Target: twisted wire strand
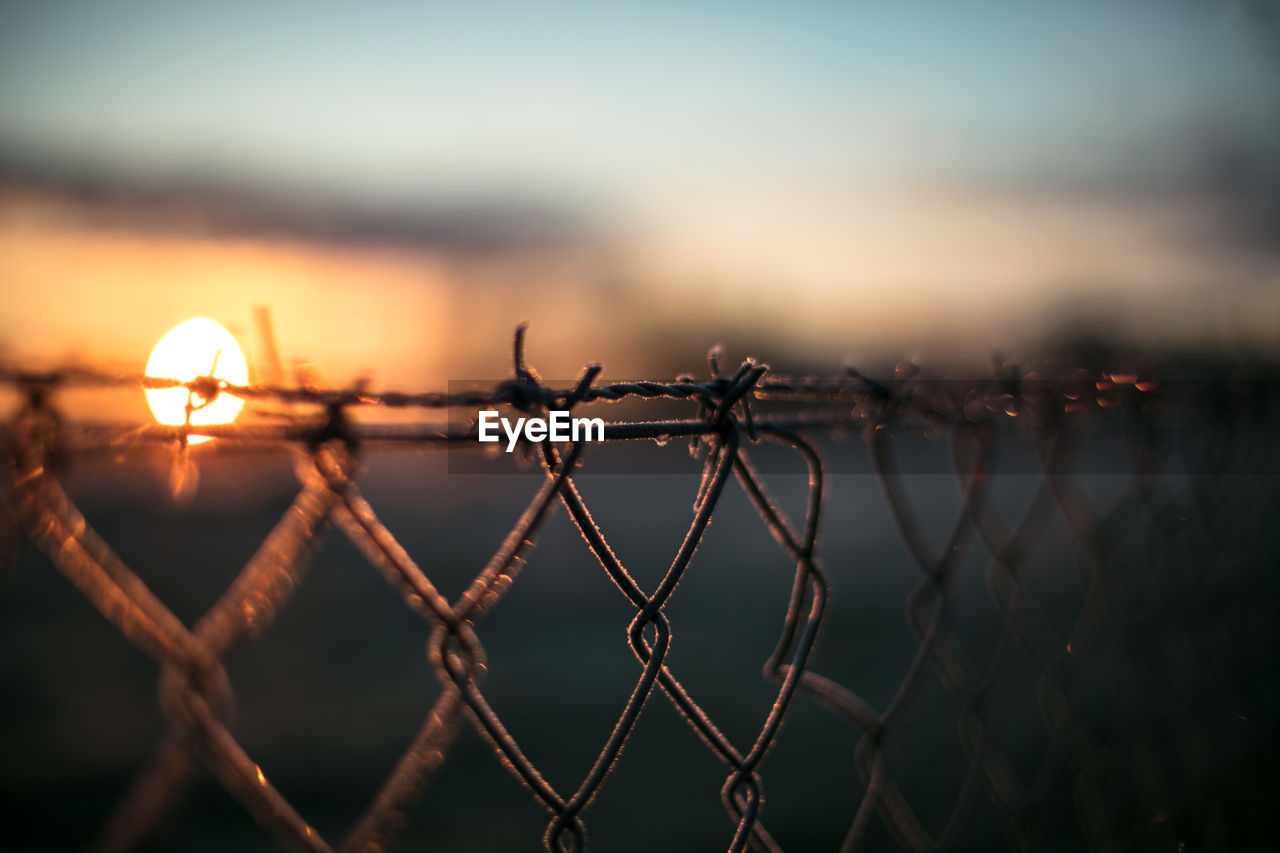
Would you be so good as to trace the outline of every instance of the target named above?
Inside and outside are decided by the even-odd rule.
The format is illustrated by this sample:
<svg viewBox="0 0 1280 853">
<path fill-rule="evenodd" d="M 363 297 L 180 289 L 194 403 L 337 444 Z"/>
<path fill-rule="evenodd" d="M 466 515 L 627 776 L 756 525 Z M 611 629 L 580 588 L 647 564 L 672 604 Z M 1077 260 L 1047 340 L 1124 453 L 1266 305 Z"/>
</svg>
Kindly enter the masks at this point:
<svg viewBox="0 0 1280 853">
<path fill-rule="evenodd" d="M 709 355 L 710 378 L 596 384 L 601 368 L 588 364 L 572 388 L 548 388 L 524 357 L 524 327 L 515 336 L 512 379 L 478 391 L 413 393 L 227 384 L 206 376 L 184 382 L 74 368 L 47 373 L 0 368 L 0 380 L 27 398 L 4 434 L 15 525 L 126 639 L 156 661 L 167 731 L 102 828 L 96 850 L 133 850 L 153 836 L 201 765 L 284 847 L 301 850 L 381 851 L 404 825 L 406 809 L 428 789 L 467 721 L 549 816 L 542 842 L 553 853 L 586 851 L 589 807 L 609 781 L 647 703 L 657 694 L 668 700 L 727 773 L 719 794 L 729 820 L 725 849 L 778 852 L 782 845 L 766 826 L 763 766 L 799 696 L 817 703 L 860 733 L 851 756 L 865 788 L 849 807 L 842 851 L 866 849 L 876 818 L 903 850 L 955 850 L 984 794 L 1009 819 L 1009 843 L 1019 851 L 1052 848 L 1041 814 L 1056 785 L 1070 782 L 1086 843 L 1100 850 L 1142 836 L 1142 818 L 1128 826 L 1108 798 L 1125 757 L 1143 774 L 1142 801 L 1176 809 L 1162 764 L 1163 734 L 1142 725 L 1157 701 L 1138 685 L 1149 626 L 1172 621 L 1171 635 L 1195 648 L 1203 631 L 1165 615 L 1187 609 L 1174 582 L 1152 574 L 1160 601 L 1129 602 L 1115 579 L 1120 542 L 1137 519 L 1148 519 L 1153 568 L 1157 552 L 1174 561 L 1188 528 L 1177 507 L 1194 505 L 1203 521 L 1197 531 L 1217 556 L 1193 572 L 1221 591 L 1248 582 L 1230 477 L 1236 424 L 1217 423 L 1198 448 L 1202 472 L 1182 497 L 1161 492 L 1154 410 L 1195 403 L 1128 375 L 1022 383 L 1001 364 L 998 376 L 933 387 L 917 373 L 878 383 L 853 370 L 827 377 L 777 377 L 751 359 L 724 373 L 718 350 Z M 443 688 L 411 741 L 345 836 L 335 843 L 322 839 L 237 742 L 230 719 L 235 697 L 222 662 L 231 649 L 268 628 L 305 575 L 307 559 L 332 526 L 424 622 L 428 668 Z M 698 409 L 693 417 L 608 422 L 604 441 L 689 439 L 701 473 L 689 523 L 662 578 L 645 590 L 617 556 L 574 480 L 591 458 L 584 442 L 527 448 L 542 471 L 537 488 L 492 555 L 457 598 L 450 601 L 381 520 L 359 487 L 359 454 L 386 444 L 478 447 L 475 425 L 354 422 L 355 409 L 508 406 L 531 415 L 627 399 L 687 401 Z M 572 791 L 557 790 L 521 746 L 485 693 L 484 618 L 515 582 L 548 519 L 562 505 L 602 571 L 634 610 L 626 635 L 638 669 L 611 731 Z M 189 630 L 90 526 L 61 485 L 58 466 L 100 453 L 120 454 L 166 446 L 182 453 L 196 430 L 228 450 L 287 449 L 300 488 L 291 505 L 219 599 Z M 761 672 L 776 689 L 750 744 L 735 744 L 671 670 L 668 653 L 674 629 L 665 609 L 687 574 L 730 482 L 735 482 L 792 568 L 777 638 Z M 899 538 L 920 576 L 904 604 L 916 651 L 886 705 L 877 709 L 853 688 L 816 671 L 824 625 L 831 619 L 836 570 L 819 553 L 820 529 L 830 516 L 827 468 L 817 437 L 861 442 Z M 270 423 L 192 426 L 64 423 L 52 401 L 61 391 L 79 387 L 185 388 L 207 401 L 220 394 L 290 406 Z M 895 778 L 893 743 L 933 674 L 956 699 L 965 770 L 940 826 L 928 827 Z M 1137 424 L 1126 484 L 1113 504 L 1098 507 L 1070 477 L 1073 419 L 1112 407 L 1132 412 Z M 931 429 L 947 439 L 958 504 L 938 542 L 907 492 L 888 429 L 906 424 Z M 1012 688 L 1011 661 L 1023 653 L 1035 664 L 1047 743 L 1030 778 L 1021 775 L 996 739 L 1001 698 Z M 1053 628 L 1027 578 L 1034 549 L 1057 522 L 1079 546 L 1080 603 L 1065 636 Z M 1002 621 L 995 649 L 981 668 L 964 652 L 955 627 L 961 557 L 970 542 L 982 548 L 987 585 Z M 989 487 L 1001 424 L 1015 424 L 1037 439 L 1039 470 L 1022 514 L 1009 522 L 994 504 Z M 1105 646 L 1121 679 L 1117 705 L 1137 737 L 1117 750 L 1087 721 L 1079 686 L 1081 663 Z M 772 495 L 752 455 L 764 442 L 790 450 L 808 473 L 803 517 L 792 520 Z M 1195 707 L 1196 668 L 1176 681 L 1182 706 Z M 1273 484 L 1255 469 L 1253 493 L 1275 505 Z M 1275 414 L 1274 401 L 1252 388 L 1259 412 Z M 1203 731 L 1213 722 L 1200 711 L 1184 724 Z"/>
</svg>

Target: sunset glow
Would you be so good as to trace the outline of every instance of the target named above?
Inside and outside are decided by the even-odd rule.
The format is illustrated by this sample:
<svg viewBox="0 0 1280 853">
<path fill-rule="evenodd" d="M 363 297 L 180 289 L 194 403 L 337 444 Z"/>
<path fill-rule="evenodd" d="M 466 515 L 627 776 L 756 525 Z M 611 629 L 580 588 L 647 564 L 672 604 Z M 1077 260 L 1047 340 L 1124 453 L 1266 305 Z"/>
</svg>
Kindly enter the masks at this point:
<svg viewBox="0 0 1280 853">
<path fill-rule="evenodd" d="M 211 376 L 230 385 L 247 385 L 248 371 L 244 354 L 232 335 L 218 323 L 206 318 L 195 318 L 182 323 L 167 332 L 156 345 L 146 366 L 146 376 L 154 378 L 165 378 L 188 381 L 205 376 Z M 243 405 L 243 400 L 225 393 L 219 393 L 210 401 L 185 388 L 153 388 L 146 390 L 147 401 L 157 422 L 168 425 L 181 425 L 190 421 L 193 426 L 232 423 Z M 211 440 L 208 436 L 192 435 L 189 444 L 196 444 Z"/>
</svg>

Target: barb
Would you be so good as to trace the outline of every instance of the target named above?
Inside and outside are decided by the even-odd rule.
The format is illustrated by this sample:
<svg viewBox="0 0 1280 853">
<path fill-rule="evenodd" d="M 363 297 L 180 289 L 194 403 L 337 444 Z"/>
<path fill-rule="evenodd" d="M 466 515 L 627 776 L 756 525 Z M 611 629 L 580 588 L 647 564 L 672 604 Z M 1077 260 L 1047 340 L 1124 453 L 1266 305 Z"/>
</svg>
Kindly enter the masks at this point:
<svg viewBox="0 0 1280 853">
<path fill-rule="evenodd" d="M 571 388 L 549 388 L 526 358 L 526 325 L 512 340 L 512 378 L 470 393 L 374 392 L 365 389 L 230 385 L 204 376 L 186 383 L 77 369 L 43 372 L 0 369 L 0 383 L 18 389 L 27 401 L 4 431 L 8 474 L 0 502 L 4 525 L 43 552 L 113 627 L 155 661 L 168 732 L 102 828 L 97 850 L 134 850 L 159 831 L 197 767 L 202 765 L 282 845 L 292 849 L 374 851 L 393 841 L 412 802 L 424 796 L 467 721 L 549 816 L 542 844 L 555 853 L 587 850 L 590 806 L 618 771 L 618 761 L 650 701 L 669 702 L 727 773 L 719 794 L 726 811 L 725 850 L 781 851 L 788 828 L 774 825 L 764 796 L 767 761 L 798 706 L 811 701 L 854 730 L 858 745 L 847 753 L 811 757 L 855 766 L 864 784 L 843 815 L 842 851 L 867 849 L 885 829 L 903 850 L 945 850 L 966 845 L 985 797 L 1007 821 L 1007 839 L 1015 850 L 1043 849 L 1069 810 L 1083 843 L 1094 849 L 1168 841 L 1167 824 L 1196 847 L 1240 847 L 1257 818 L 1250 801 L 1181 747 L 1225 737 L 1197 686 L 1213 653 L 1265 658 L 1276 646 L 1275 619 L 1246 620 L 1262 628 L 1223 640 L 1225 628 L 1261 606 L 1280 543 L 1262 514 L 1276 505 L 1274 473 L 1251 463 L 1273 449 L 1279 395 L 1270 386 L 1219 380 L 1180 386 L 1121 371 L 1049 381 L 997 360 L 992 377 L 931 383 L 915 369 L 874 381 L 851 367 L 827 377 L 777 377 L 750 358 L 728 373 L 718 347 L 708 354 L 708 378 L 597 384 L 602 367 L 588 364 Z M 386 779 L 342 840 L 324 840 L 275 786 L 236 738 L 230 715 L 235 695 L 223 663 L 231 649 L 266 630 L 305 576 L 306 560 L 332 526 L 422 619 L 428 669 L 443 690 Z M 646 590 L 615 552 L 574 479 L 593 457 L 587 443 L 541 444 L 535 453 L 542 473 L 526 507 L 460 595 L 451 601 L 382 521 L 361 491 L 359 458 L 387 444 L 480 450 L 472 425 L 386 422 L 349 416 L 353 409 L 509 406 L 532 415 L 628 399 L 687 401 L 687 417 L 608 422 L 605 442 L 690 437 L 701 474 L 687 525 L 660 580 Z M 290 506 L 219 600 L 189 630 L 86 521 L 59 479 L 65 467 L 99 451 L 123 457 L 185 442 L 191 427 L 68 424 L 55 407 L 61 391 L 78 387 L 186 387 L 192 400 L 225 395 L 291 405 L 271 422 L 197 427 L 226 450 L 286 451 L 292 458 L 299 489 Z M 636 661 L 635 680 L 605 741 L 572 789 L 557 789 L 523 748 L 485 692 L 485 620 L 519 576 L 549 518 L 562 505 L 598 566 L 632 609 L 626 640 Z M 763 672 L 773 692 L 750 742 L 735 743 L 672 670 L 670 605 L 683 578 L 705 569 L 696 554 L 725 494 L 738 488 L 777 545 L 791 585 Z M 835 593 L 855 602 L 869 590 L 867 554 L 826 550 L 819 531 L 851 519 L 832 497 L 827 452 L 852 444 L 865 452 L 916 584 L 904 603 L 915 651 L 881 707 L 846 677 L 841 648 L 819 642 L 827 633 L 848 634 Z M 960 782 L 945 804 L 913 800 L 895 753 L 932 683 L 953 696 L 964 762 Z M 1077 477 L 1081 424 L 1103 412 L 1118 412 L 1133 428 L 1125 485 L 1110 505 L 1099 504 Z M 939 526 L 902 469 L 899 436 L 907 431 L 944 445 L 951 467 L 953 511 Z M 1017 438 L 1035 446 L 1034 483 L 1011 523 L 994 487 L 1001 454 Z M 756 459 L 769 445 L 793 457 L 806 478 L 804 509 L 793 520 L 774 496 Z M 998 622 L 990 652 L 976 656 L 958 622 L 971 575 L 985 578 Z M 1072 544 L 1078 563 L 1076 608 L 1064 619 L 1060 601 L 1045 597 L 1045 542 Z M 1034 667 L 1036 700 L 1043 746 L 1032 756 L 1007 737 L 1009 708 L 1027 687 L 1015 669 Z M 1194 458 L 1213 460 L 1180 479 L 1161 473 L 1171 433 Z M 1120 676 L 1110 710 L 1099 712 L 1097 689 L 1081 687 L 1090 671 L 1107 664 Z M 1265 701 L 1272 672 L 1261 665 L 1229 695 L 1243 703 Z M 1213 413 L 1213 429 L 1169 429 Z M 1189 664 L 1170 665 L 1164 644 L 1176 644 Z"/>
</svg>

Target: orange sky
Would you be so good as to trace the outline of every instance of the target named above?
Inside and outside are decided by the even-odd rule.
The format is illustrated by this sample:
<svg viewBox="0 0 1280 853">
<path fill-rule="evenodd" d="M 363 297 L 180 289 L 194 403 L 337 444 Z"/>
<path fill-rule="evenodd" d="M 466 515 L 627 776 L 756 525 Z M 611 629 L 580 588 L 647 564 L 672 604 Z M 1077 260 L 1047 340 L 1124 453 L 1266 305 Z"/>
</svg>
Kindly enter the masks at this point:
<svg viewBox="0 0 1280 853">
<path fill-rule="evenodd" d="M 625 231 L 610 252 L 581 249 L 500 255 L 469 262 L 437 252 L 360 245 L 139 230 L 128 223 L 91 223 L 67 203 L 14 195 L 0 203 L 0 340 L 10 359 L 23 364 L 53 364 L 74 359 L 139 371 L 155 341 L 172 326 L 195 315 L 212 317 L 234 333 L 253 360 L 258 343 L 253 332 L 254 305 L 270 307 L 283 360 L 312 362 L 328 382 L 345 383 L 367 373 L 382 387 L 423 388 L 463 379 L 506 375 L 510 331 L 521 320 L 533 321 L 532 345 L 545 375 L 572 376 L 585 361 L 601 359 L 614 377 L 646 372 L 661 348 L 688 337 L 700 351 L 716 341 L 757 350 L 762 342 L 837 360 L 845 353 L 904 352 L 958 344 L 981 350 L 1022 345 L 1051 327 L 1057 311 L 1076 302 L 1118 318 L 1120 327 L 1141 339 L 1263 346 L 1280 339 L 1280 301 L 1275 263 L 1251 263 L 1238 252 L 1186 238 L 1203 228 L 1194 205 L 1131 203 L 1102 206 L 1061 200 L 886 191 L 855 208 L 808 198 L 723 209 L 720 216 Z"/>
</svg>

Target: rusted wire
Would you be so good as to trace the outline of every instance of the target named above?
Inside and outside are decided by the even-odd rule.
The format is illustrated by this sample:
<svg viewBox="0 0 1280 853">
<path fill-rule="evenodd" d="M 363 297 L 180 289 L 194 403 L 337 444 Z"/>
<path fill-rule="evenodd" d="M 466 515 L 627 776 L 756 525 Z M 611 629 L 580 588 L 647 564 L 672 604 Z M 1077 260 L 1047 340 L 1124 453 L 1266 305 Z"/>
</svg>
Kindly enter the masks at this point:
<svg viewBox="0 0 1280 853">
<path fill-rule="evenodd" d="M 1005 816 L 1014 849 L 1055 848 L 1040 819 L 1058 784 L 1068 778 L 1089 847 L 1123 847 L 1145 837 L 1107 802 L 1121 753 L 1142 764 L 1144 778 L 1170 773 L 1154 732 L 1141 730 L 1155 700 L 1129 682 L 1118 691 L 1119 710 L 1138 736 L 1128 745 L 1103 745 L 1079 705 L 1077 670 L 1090 647 L 1109 642 L 1116 672 L 1132 674 L 1146 650 L 1143 627 L 1172 619 L 1149 599 L 1134 607 L 1116 587 L 1118 531 L 1146 516 L 1172 571 L 1214 576 L 1222 567 L 1176 564 L 1178 541 L 1187 535 L 1186 505 L 1207 501 L 1202 533 L 1226 555 L 1236 527 L 1213 507 L 1236 471 L 1220 460 L 1172 508 L 1152 472 L 1153 432 L 1140 432 L 1128 486 L 1110 509 L 1096 508 L 1069 477 L 1073 417 L 1120 407 L 1146 428 L 1177 406 L 1202 415 L 1200 397 L 1153 393 L 1154 383 L 1131 377 L 1022 382 L 1007 375 L 930 387 L 916 376 L 880 383 L 851 370 L 837 376 L 787 379 L 749 360 L 725 376 L 713 351 L 709 379 L 595 385 L 601 368 L 590 364 L 572 388 L 548 389 L 525 359 L 523 327 L 516 335 L 512 378 L 484 391 L 451 394 L 229 385 L 205 377 L 186 383 L 77 370 L 38 373 L 0 369 L 0 383 L 22 390 L 28 400 L 9 426 L 6 524 L 39 548 L 121 634 L 156 661 L 168 733 L 102 829 L 96 846 L 103 851 L 130 850 L 148 841 L 200 764 L 285 848 L 309 850 L 380 850 L 400 827 L 406 807 L 423 794 L 467 720 L 549 815 L 542 843 L 556 853 L 586 850 L 588 808 L 611 775 L 643 709 L 657 694 L 671 703 L 727 772 L 720 795 L 730 819 L 724 845 L 729 851 L 782 849 L 766 825 L 762 767 L 796 701 L 816 701 L 860 732 L 854 761 L 866 788 L 849 806 L 842 851 L 866 849 L 877 819 L 901 848 L 914 851 L 955 849 L 984 794 Z M 245 752 L 226 722 L 233 694 L 222 660 L 246 636 L 264 631 L 305 575 L 307 558 L 329 527 L 340 531 L 422 619 L 432 668 L 443 688 L 410 746 L 344 839 L 323 840 Z M 605 441 L 693 438 L 702 476 L 689 524 L 660 581 L 644 589 L 613 550 L 574 481 L 591 452 L 586 442 L 539 445 L 540 486 L 486 565 L 455 600 L 449 601 L 382 522 L 360 491 L 358 454 L 388 443 L 478 448 L 474 424 L 354 424 L 349 409 L 508 406 L 532 414 L 627 399 L 692 400 L 698 411 L 686 418 L 608 423 Z M 124 453 L 161 445 L 182 446 L 193 427 L 65 424 L 54 402 L 67 387 L 186 387 L 206 400 L 217 394 L 303 406 L 273 423 L 194 427 L 227 447 L 287 449 L 300 486 L 292 504 L 219 600 L 189 630 L 97 534 L 63 489 L 54 462 L 96 452 Z M 635 612 L 626 635 L 637 665 L 636 680 L 604 745 L 575 789 L 559 790 L 544 776 L 485 697 L 484 616 L 517 579 L 539 530 L 563 506 L 600 567 Z M 731 481 L 735 482 L 795 569 L 778 639 L 762 670 L 776 688 L 772 704 L 750 744 L 733 743 L 670 669 L 668 655 L 673 629 L 665 611 Z M 895 525 L 921 580 L 906 601 L 906 616 L 918 642 L 914 657 L 888 703 L 878 709 L 855 690 L 813 670 L 816 648 L 831 611 L 833 564 L 853 572 L 859 555 L 820 555 L 820 528 L 829 515 L 825 462 L 817 439 L 863 442 Z M 960 704 L 960 740 L 968 760 L 964 780 L 940 829 L 928 830 L 894 777 L 893 743 L 928 679 L 936 675 Z M 959 506 L 939 541 L 915 510 L 894 456 L 890 426 L 924 424 L 948 441 Z M 1021 648 L 1040 669 L 1039 696 L 1049 743 L 1034 775 L 1022 777 L 996 741 L 1000 700 L 1010 689 L 1010 659 Z M 1080 546 L 1082 602 L 1071 631 L 1062 636 L 1042 613 L 1026 576 L 1034 545 L 1059 520 Z M 988 587 L 1003 621 L 995 652 L 984 668 L 970 660 L 953 632 L 961 557 L 971 545 L 984 551 Z M 1020 519 L 1006 522 L 989 495 L 1000 425 L 1012 422 L 1034 439 L 1040 452 L 1035 487 Z M 764 442 L 791 449 L 808 473 L 805 515 L 793 520 L 770 495 L 752 454 Z M 1249 487 L 1274 507 L 1275 485 L 1265 472 Z M 1164 596 L 1181 588 L 1160 576 L 1151 588 Z M 1257 547 L 1264 562 L 1277 556 L 1273 537 Z M 1194 434 L 1221 451 L 1218 431 Z M 1275 416 L 1275 397 L 1262 395 L 1262 409 Z M 1250 588 L 1237 566 L 1233 576 L 1246 596 Z"/>
</svg>

